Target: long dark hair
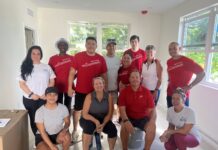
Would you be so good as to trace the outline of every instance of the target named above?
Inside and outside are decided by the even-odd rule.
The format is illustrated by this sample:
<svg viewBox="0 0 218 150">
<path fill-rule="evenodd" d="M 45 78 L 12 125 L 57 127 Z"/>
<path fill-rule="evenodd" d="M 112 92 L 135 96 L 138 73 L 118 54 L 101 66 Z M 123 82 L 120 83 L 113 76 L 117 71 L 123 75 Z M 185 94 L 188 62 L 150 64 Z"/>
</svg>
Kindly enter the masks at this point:
<svg viewBox="0 0 218 150">
<path fill-rule="evenodd" d="M 43 55 L 42 50 L 40 46 L 34 46 L 30 47 L 26 56 L 21 65 L 21 75 L 22 79 L 26 81 L 26 77 L 30 75 L 31 75 L 33 68 L 33 62 L 31 56 L 33 49 L 38 49 L 40 51 L 41 57 L 40 59 L 42 59 Z"/>
</svg>

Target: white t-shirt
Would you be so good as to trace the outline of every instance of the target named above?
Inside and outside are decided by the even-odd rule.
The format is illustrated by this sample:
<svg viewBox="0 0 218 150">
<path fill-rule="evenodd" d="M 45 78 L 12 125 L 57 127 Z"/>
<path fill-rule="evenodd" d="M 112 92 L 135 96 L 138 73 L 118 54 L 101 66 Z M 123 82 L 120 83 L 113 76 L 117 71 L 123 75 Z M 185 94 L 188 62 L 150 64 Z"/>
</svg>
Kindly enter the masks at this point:
<svg viewBox="0 0 218 150">
<path fill-rule="evenodd" d="M 185 123 L 188 124 L 193 124 L 193 126 L 189 134 L 191 134 L 195 136 L 198 140 L 200 143 L 200 135 L 198 129 L 196 127 L 195 113 L 194 112 L 191 108 L 184 106 L 183 110 L 179 112 L 175 112 L 174 107 L 170 107 L 167 112 L 167 121 L 173 125 L 178 129 L 183 127 Z"/>
<path fill-rule="evenodd" d="M 52 69 L 49 65 L 41 63 L 39 64 L 34 64 L 33 70 L 31 74 L 32 75 L 27 76 L 26 80 L 26 84 L 31 91 L 36 94 L 40 96 L 44 95 L 45 91 L 45 90 L 48 86 L 49 82 L 50 79 L 54 79 L 56 77 Z M 23 90 L 23 93 L 24 97 L 28 98 L 28 96 Z M 19 81 L 24 81 L 20 75 L 18 78 Z"/>
<path fill-rule="evenodd" d="M 147 64 L 148 65 L 147 63 L 143 63 L 142 68 L 142 78 L 143 76 L 142 84 L 143 86 L 150 90 L 155 90 L 155 89 L 157 85 L 158 80 L 156 67 L 156 63 L 154 60 L 153 63 L 150 64 L 148 68 Z"/>
<path fill-rule="evenodd" d="M 118 70 L 120 66 L 120 59 L 118 57 L 114 56 L 112 57 L 106 56 L 104 57 L 107 65 L 108 73 L 107 71 L 108 79 L 108 90 L 110 91 L 117 90 L 117 84 Z"/>
<path fill-rule="evenodd" d="M 43 123 L 46 131 L 49 135 L 51 135 L 59 133 L 63 128 L 64 122 L 64 118 L 70 115 L 69 114 L 67 107 L 65 105 L 58 103 L 57 107 L 56 108 L 51 110 L 46 108 L 45 105 L 41 106 L 36 112 L 35 117 L 35 123 Z M 39 133 L 39 131 L 36 132 Z"/>
</svg>

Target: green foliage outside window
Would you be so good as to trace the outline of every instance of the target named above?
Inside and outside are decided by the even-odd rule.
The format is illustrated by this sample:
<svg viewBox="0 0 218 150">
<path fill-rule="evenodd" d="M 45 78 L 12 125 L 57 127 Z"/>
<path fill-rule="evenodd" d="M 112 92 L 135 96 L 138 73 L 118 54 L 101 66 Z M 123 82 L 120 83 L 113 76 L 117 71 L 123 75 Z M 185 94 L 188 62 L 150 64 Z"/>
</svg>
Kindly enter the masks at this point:
<svg viewBox="0 0 218 150">
<path fill-rule="evenodd" d="M 200 65 L 200 66 L 204 68 L 205 66 L 205 53 L 203 52 L 185 52 L 184 55 L 188 57 L 189 58 L 190 58 Z"/>
<path fill-rule="evenodd" d="M 185 29 L 185 37 L 183 43 L 183 44 L 185 47 L 188 46 L 196 46 L 200 44 L 200 45 L 205 44 L 205 41 L 207 33 L 208 19 L 208 17 L 205 18 L 197 20 L 194 21 L 186 24 Z"/>
</svg>

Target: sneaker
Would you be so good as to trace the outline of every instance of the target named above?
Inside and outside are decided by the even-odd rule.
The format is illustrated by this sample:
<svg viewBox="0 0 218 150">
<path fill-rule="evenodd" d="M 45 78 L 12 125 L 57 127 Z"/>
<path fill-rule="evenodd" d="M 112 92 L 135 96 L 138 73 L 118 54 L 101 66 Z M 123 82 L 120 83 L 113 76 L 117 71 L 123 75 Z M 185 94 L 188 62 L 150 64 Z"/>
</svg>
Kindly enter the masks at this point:
<svg viewBox="0 0 218 150">
<path fill-rule="evenodd" d="M 33 148 L 34 149 L 36 149 L 36 145 L 34 143 Z"/>
<path fill-rule="evenodd" d="M 78 142 L 79 140 L 79 135 L 78 131 L 76 131 L 72 133 L 72 142 Z"/>
</svg>

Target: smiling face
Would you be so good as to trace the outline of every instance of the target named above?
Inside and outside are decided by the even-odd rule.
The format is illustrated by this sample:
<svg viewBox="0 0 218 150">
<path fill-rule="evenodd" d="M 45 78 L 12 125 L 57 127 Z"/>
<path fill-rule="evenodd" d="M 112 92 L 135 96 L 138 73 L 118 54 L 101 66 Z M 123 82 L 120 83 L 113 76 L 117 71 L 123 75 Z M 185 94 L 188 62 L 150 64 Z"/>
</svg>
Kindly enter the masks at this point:
<svg viewBox="0 0 218 150">
<path fill-rule="evenodd" d="M 31 58 L 33 62 L 33 64 L 40 63 L 41 57 L 41 53 L 39 49 L 33 49 L 31 53 Z"/>
<path fill-rule="evenodd" d="M 137 51 L 139 48 L 139 40 L 137 38 L 130 41 L 130 43 L 131 47 L 133 51 Z"/>
<path fill-rule="evenodd" d="M 172 104 L 174 107 L 181 106 L 183 105 L 183 101 L 182 96 L 178 93 L 173 93 L 172 98 Z"/>
<path fill-rule="evenodd" d="M 148 49 L 150 50 L 146 50 L 146 54 L 148 59 L 153 59 L 155 56 L 156 51 L 153 49 Z"/>
<path fill-rule="evenodd" d="M 104 89 L 104 85 L 105 87 L 104 82 L 104 81 L 102 77 L 97 77 L 93 79 L 93 86 L 95 91 L 98 92 L 102 92 Z"/>
<path fill-rule="evenodd" d="M 172 58 L 175 58 L 179 56 L 180 48 L 178 44 L 176 43 L 170 43 L 169 48 L 169 53 Z"/>
<path fill-rule="evenodd" d="M 45 95 L 46 97 L 46 99 L 47 103 L 52 104 L 56 103 L 58 98 L 58 97 L 57 93 L 49 93 Z"/>
<path fill-rule="evenodd" d="M 86 41 L 86 45 L 85 43 L 87 53 L 91 55 L 95 54 L 95 51 L 97 47 L 97 44 L 95 40 L 92 40 L 90 39 Z"/>
<path fill-rule="evenodd" d="M 107 54 L 107 55 L 112 56 L 116 55 L 115 54 L 116 45 L 112 43 L 111 43 L 106 46 Z"/>
<path fill-rule="evenodd" d="M 131 72 L 129 80 L 130 81 L 130 85 L 133 87 L 138 88 L 140 85 L 141 80 L 140 75 L 141 74 L 137 71 L 132 71 L 134 72 Z"/>
<path fill-rule="evenodd" d="M 68 45 L 66 42 L 59 42 L 58 45 L 57 45 L 60 53 L 66 53 L 66 51 L 67 51 L 69 46 Z"/>
<path fill-rule="evenodd" d="M 130 55 L 128 54 L 124 54 L 122 58 L 122 63 L 124 67 L 125 68 L 129 67 L 131 65 L 132 61 L 132 59 Z"/>
</svg>

